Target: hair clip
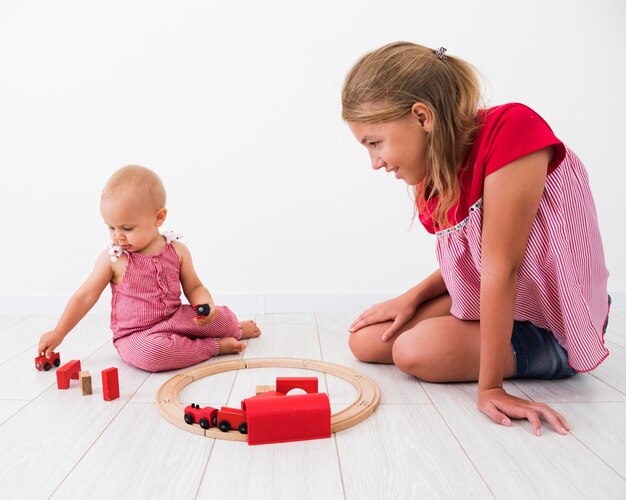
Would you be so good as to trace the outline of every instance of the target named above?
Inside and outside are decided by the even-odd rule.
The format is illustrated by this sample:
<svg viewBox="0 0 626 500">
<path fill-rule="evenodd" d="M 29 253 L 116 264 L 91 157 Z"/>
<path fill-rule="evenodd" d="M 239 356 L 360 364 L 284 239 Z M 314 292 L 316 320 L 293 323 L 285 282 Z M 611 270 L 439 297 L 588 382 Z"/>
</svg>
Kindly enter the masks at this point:
<svg viewBox="0 0 626 500">
<path fill-rule="evenodd" d="M 448 50 L 444 47 L 440 47 L 440 48 L 434 51 L 435 54 L 438 59 L 443 60 L 447 59 L 447 57 L 444 53 Z"/>
</svg>

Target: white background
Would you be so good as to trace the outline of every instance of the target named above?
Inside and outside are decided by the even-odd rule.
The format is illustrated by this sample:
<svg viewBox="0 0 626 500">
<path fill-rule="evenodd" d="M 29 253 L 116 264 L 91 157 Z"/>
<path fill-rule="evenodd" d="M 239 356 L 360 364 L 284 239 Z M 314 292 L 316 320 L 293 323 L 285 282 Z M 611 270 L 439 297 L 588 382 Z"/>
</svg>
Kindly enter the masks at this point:
<svg viewBox="0 0 626 500">
<path fill-rule="evenodd" d="M 483 75 L 487 105 L 516 101 L 527 103 L 548 121 L 559 138 L 575 150 L 586 164 L 595 196 L 613 293 L 625 291 L 623 202 L 625 194 L 624 155 L 626 8 L 621 0 L 489 1 L 264 1 L 232 2 L 188 1 L 1 1 L 0 6 L 0 220 L 3 231 L 0 305 L 28 301 L 27 297 L 67 298 L 89 273 L 96 257 L 109 241 L 98 207 L 101 187 L 114 170 L 130 162 L 148 166 L 160 174 L 168 190 L 168 227 L 183 233 L 203 282 L 218 297 L 300 297 L 398 293 L 404 291 L 435 269 L 434 240 L 417 222 L 411 226 L 412 206 L 407 186 L 385 173 L 371 171 L 366 151 L 354 139 L 340 117 L 340 90 L 345 73 L 362 53 L 400 38 L 434 47 L 446 46 L 449 54 L 470 60 Z"/>
</svg>

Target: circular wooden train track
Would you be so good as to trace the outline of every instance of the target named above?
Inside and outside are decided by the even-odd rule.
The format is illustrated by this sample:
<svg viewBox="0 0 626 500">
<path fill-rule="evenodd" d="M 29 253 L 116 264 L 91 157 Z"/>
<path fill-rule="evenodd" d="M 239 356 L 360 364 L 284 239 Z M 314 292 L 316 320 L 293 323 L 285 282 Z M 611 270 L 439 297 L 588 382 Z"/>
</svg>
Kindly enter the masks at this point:
<svg viewBox="0 0 626 500">
<path fill-rule="evenodd" d="M 187 425 L 184 420 L 184 406 L 179 402 L 178 397 L 181 391 L 188 385 L 203 378 L 223 372 L 253 368 L 293 368 L 317 371 L 332 375 L 350 382 L 357 392 L 357 396 L 354 402 L 348 407 L 331 416 L 331 433 L 337 432 L 348 428 L 362 421 L 374 412 L 380 401 L 380 392 L 376 384 L 368 377 L 346 367 L 321 361 L 304 359 L 284 358 L 258 358 L 256 359 L 245 359 L 202 365 L 175 376 L 164 383 L 157 392 L 157 407 L 162 416 L 173 425 L 190 432 L 212 438 L 239 441 L 246 441 L 248 437 L 235 430 L 224 432 L 215 427 L 205 430 L 197 424 Z"/>
</svg>

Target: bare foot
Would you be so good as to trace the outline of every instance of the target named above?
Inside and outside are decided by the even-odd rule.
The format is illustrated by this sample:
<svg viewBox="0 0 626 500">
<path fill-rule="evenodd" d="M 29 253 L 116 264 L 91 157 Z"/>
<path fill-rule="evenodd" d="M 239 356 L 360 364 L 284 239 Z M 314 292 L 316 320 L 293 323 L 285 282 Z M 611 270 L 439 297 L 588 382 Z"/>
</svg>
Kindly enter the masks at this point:
<svg viewBox="0 0 626 500">
<path fill-rule="evenodd" d="M 251 320 L 241 321 L 240 324 L 243 330 L 242 339 L 254 338 L 261 335 L 261 331 L 258 327 L 255 322 Z"/>
<path fill-rule="evenodd" d="M 241 342 L 233 337 L 218 338 L 219 350 L 219 355 L 241 353 L 245 348 L 245 343 Z"/>
</svg>

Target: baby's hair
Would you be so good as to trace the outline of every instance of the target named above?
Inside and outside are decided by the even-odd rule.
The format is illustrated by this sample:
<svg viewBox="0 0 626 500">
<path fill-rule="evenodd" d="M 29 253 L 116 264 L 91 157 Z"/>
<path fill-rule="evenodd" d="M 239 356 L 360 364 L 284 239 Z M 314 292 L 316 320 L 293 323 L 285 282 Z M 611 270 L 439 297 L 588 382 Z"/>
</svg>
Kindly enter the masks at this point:
<svg viewBox="0 0 626 500">
<path fill-rule="evenodd" d="M 416 102 L 422 103 L 430 109 L 433 119 L 432 128 L 427 138 L 427 150 L 428 170 L 423 182 L 415 187 L 416 209 L 422 211 L 427 205 L 429 199 L 438 199 L 432 216 L 438 227 L 449 225 L 447 213 L 458 200 L 460 193 L 458 170 L 474 137 L 478 108 L 481 98 L 479 81 L 475 70 L 469 63 L 452 56 L 439 57 L 436 50 L 408 42 L 395 42 L 368 53 L 357 62 L 347 75 L 342 92 L 342 118 L 349 123 L 378 123 L 401 119 L 408 116 Z"/>
<path fill-rule="evenodd" d="M 157 174 L 148 168 L 136 165 L 129 165 L 119 169 L 110 177 L 102 191 L 101 200 L 105 199 L 112 194 L 122 192 L 129 192 L 141 199 L 142 203 L 147 204 L 146 208 L 154 209 L 155 212 L 166 206 L 166 192 L 163 183 Z"/>
</svg>

